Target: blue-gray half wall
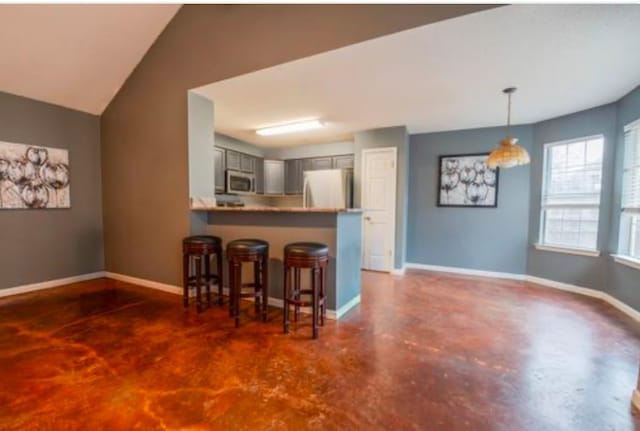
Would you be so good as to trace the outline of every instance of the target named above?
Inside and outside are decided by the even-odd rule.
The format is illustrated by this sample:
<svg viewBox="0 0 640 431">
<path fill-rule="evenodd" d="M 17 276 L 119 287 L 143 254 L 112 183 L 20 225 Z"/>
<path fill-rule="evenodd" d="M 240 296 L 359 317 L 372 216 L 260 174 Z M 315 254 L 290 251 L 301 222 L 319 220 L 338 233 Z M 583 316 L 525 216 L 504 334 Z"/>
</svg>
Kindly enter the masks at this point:
<svg viewBox="0 0 640 431">
<path fill-rule="evenodd" d="M 513 133 L 530 152 L 532 161 L 529 166 L 500 170 L 498 208 L 440 208 L 436 206 L 438 181 L 438 156 L 443 155 L 488 152 L 504 137 L 505 128 L 487 128 L 411 135 L 409 149 L 409 173 L 406 262 L 529 275 L 604 291 L 640 311 L 640 271 L 615 263 L 611 257 L 617 250 L 624 151 L 623 126 L 640 118 L 640 86 L 617 102 L 529 125 L 515 127 Z M 538 239 L 539 231 L 543 154 L 544 143 L 588 136 L 602 134 L 605 139 L 602 192 L 598 242 L 600 257 L 588 257 L 538 250 L 534 246 Z"/>
</svg>

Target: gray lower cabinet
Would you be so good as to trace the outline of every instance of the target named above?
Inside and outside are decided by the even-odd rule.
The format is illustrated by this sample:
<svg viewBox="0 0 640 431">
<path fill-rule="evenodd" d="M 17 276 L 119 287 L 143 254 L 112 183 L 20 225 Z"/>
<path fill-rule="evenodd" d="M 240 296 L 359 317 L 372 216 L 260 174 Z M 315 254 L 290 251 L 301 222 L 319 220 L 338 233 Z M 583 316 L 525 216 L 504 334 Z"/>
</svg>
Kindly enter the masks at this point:
<svg viewBox="0 0 640 431">
<path fill-rule="evenodd" d="M 350 154 L 348 155 L 336 156 L 332 157 L 332 167 L 335 169 L 354 169 L 354 155 Z"/>
<path fill-rule="evenodd" d="M 265 181 L 264 166 L 264 159 L 260 158 L 254 158 L 254 163 L 255 185 L 255 190 L 257 194 L 263 194 L 264 192 Z"/>
<path fill-rule="evenodd" d="M 279 195 L 285 193 L 285 162 L 281 160 L 264 160 L 264 194 L 272 194 Z"/>
<path fill-rule="evenodd" d="M 235 151 L 230 150 L 226 150 L 226 167 L 227 169 L 236 170 L 241 170 L 241 153 L 239 153 Z"/>
<path fill-rule="evenodd" d="M 226 164 L 225 155 L 225 150 L 220 148 L 214 148 L 214 167 L 215 189 L 215 193 L 224 193 L 225 191 Z"/>
</svg>

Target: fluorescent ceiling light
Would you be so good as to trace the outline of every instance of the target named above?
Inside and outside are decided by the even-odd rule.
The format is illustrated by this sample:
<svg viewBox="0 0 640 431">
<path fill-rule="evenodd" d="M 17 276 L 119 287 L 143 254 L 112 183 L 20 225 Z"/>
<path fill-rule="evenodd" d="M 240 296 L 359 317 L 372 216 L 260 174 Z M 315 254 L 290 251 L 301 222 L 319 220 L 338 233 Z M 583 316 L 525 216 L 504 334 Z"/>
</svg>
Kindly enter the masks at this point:
<svg viewBox="0 0 640 431">
<path fill-rule="evenodd" d="M 323 127 L 324 125 L 321 121 L 317 120 L 310 120 L 306 121 L 299 122 L 276 126 L 267 127 L 256 130 L 257 135 L 267 136 L 297 132 L 298 132 L 316 129 Z"/>
</svg>

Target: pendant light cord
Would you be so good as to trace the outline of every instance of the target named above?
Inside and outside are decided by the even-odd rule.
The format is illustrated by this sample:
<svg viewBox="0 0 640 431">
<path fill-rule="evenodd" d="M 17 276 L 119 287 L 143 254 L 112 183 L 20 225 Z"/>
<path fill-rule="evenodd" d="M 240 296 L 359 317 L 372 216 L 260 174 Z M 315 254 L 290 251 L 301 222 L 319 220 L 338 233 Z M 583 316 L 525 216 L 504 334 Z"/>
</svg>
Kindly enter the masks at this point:
<svg viewBox="0 0 640 431">
<path fill-rule="evenodd" d="M 510 137 L 511 137 L 510 129 L 511 109 L 511 99 L 512 93 L 510 92 L 506 95 L 508 95 L 508 106 L 507 125 L 507 136 Z"/>
</svg>

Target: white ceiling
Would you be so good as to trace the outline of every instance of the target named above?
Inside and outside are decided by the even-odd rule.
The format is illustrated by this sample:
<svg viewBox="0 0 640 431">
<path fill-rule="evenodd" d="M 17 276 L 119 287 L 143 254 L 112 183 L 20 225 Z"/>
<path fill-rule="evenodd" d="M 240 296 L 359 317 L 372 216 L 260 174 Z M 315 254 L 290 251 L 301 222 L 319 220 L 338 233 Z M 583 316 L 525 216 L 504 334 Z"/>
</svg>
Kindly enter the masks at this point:
<svg viewBox="0 0 640 431">
<path fill-rule="evenodd" d="M 385 126 L 407 125 L 411 133 L 438 131 L 503 125 L 506 117 L 506 99 L 500 90 L 512 84 L 520 88 L 514 97 L 513 118 L 515 123 L 530 123 L 615 101 L 640 83 L 640 5 L 514 5 L 477 13 L 409 30 L 205 86 L 196 91 L 215 101 L 215 130 L 261 146 L 285 146 L 345 139 L 356 131 Z M 255 134 L 255 128 L 309 118 L 318 118 L 329 123 L 324 130 L 297 134 L 263 137 Z"/>
<path fill-rule="evenodd" d="M 0 5 L 0 90 L 95 114 L 101 114 L 146 52 L 180 7 L 179 5 L 77 5 Z"/>
</svg>

